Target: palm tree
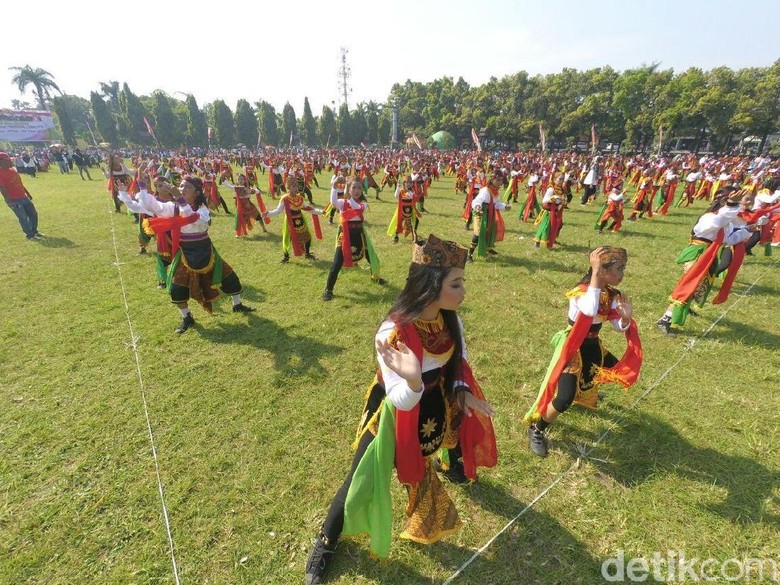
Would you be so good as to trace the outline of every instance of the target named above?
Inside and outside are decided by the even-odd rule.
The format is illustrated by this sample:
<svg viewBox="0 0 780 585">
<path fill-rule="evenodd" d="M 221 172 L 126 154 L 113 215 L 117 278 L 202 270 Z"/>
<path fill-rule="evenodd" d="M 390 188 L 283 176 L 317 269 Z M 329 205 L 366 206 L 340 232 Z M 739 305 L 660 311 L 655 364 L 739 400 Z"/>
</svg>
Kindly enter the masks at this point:
<svg viewBox="0 0 780 585">
<path fill-rule="evenodd" d="M 33 85 L 38 104 L 40 109 L 45 110 L 46 106 L 45 99 L 51 99 L 50 88 L 62 93 L 49 72 L 40 68 L 33 68 L 26 64 L 24 67 L 11 67 L 8 69 L 18 71 L 11 81 L 18 87 L 20 93 L 24 93 L 28 85 Z"/>
</svg>

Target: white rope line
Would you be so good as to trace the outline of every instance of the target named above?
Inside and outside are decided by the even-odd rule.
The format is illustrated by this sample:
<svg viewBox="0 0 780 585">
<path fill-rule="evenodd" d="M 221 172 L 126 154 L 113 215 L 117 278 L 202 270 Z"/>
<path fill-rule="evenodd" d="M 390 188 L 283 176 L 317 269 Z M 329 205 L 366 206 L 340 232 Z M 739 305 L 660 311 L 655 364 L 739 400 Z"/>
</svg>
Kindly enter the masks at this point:
<svg viewBox="0 0 780 585">
<path fill-rule="evenodd" d="M 549 492 L 554 487 L 563 479 L 575 469 L 579 467 L 583 457 L 588 458 L 590 453 L 594 450 L 625 417 L 627 413 L 632 411 L 647 395 L 660 385 L 683 360 L 698 341 L 706 337 L 731 309 L 747 296 L 760 279 L 772 268 L 780 262 L 779 260 L 773 263 L 742 293 L 735 300 L 700 336 L 690 339 L 677 361 L 673 364 L 640 395 L 616 420 L 611 423 L 590 448 L 584 449 L 581 455 L 547 487 L 541 492 L 523 509 L 479 549 L 450 576 L 442 585 L 448 585 L 455 579 L 475 560 L 502 534 Z"/>
<path fill-rule="evenodd" d="M 118 250 L 113 212 L 109 209 L 111 220 L 111 230 L 115 256 L 116 260 L 114 264 L 117 268 L 131 342 L 126 345 L 132 348 L 135 360 L 141 395 L 156 473 L 157 483 L 167 535 L 174 578 L 176 585 L 180 585 L 176 560 L 174 553 L 174 547 L 167 508 L 166 506 L 157 453 L 148 407 L 142 375 L 138 347 L 139 336 L 135 334 L 131 319 L 126 290 L 118 254 Z"/>
</svg>

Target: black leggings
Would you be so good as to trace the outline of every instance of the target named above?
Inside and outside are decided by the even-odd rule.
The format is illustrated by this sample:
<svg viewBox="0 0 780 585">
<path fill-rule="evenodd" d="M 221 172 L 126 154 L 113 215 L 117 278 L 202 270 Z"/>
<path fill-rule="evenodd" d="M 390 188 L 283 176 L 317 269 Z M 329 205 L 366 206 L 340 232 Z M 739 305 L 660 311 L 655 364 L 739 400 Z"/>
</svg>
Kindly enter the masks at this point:
<svg viewBox="0 0 780 585">
<path fill-rule="evenodd" d="M 563 373 L 559 380 L 556 394 L 552 401 L 554 409 L 561 413 L 565 412 L 571 405 L 575 399 L 578 386 L 578 376 L 571 373 Z M 592 370 L 594 365 L 602 365 L 601 347 L 598 339 L 587 338 L 579 350 L 582 361 L 582 370 L 579 377 L 581 381 L 590 384 L 593 378 Z M 603 358 L 603 367 L 612 367 L 619 361 L 612 353 L 605 352 Z"/>
<path fill-rule="evenodd" d="M 336 247 L 332 266 L 329 273 L 326 284 L 326 290 L 332 292 L 338 277 L 340 270 L 343 265 L 344 259 L 341 244 Z M 371 260 L 370 254 L 367 246 L 364 247 L 365 258 L 370 264 Z M 354 238 L 358 237 L 362 237 L 359 231 L 351 231 L 350 235 L 354 242 Z"/>
<path fill-rule="evenodd" d="M 356 449 L 351 468 L 347 476 L 342 485 L 336 493 L 330 507 L 322 528 L 322 534 L 327 537 L 330 543 L 335 543 L 341 534 L 343 529 L 345 500 L 355 471 L 357 466 L 374 437 L 369 431 L 366 431 L 361 438 Z"/>
</svg>

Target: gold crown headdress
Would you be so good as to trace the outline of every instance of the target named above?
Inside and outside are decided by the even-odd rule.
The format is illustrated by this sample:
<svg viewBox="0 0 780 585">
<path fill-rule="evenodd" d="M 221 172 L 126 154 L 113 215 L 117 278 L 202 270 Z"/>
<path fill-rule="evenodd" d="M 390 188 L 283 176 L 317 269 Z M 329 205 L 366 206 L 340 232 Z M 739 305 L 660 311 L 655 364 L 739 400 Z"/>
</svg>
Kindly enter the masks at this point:
<svg viewBox="0 0 780 585">
<path fill-rule="evenodd" d="M 627 262 L 627 251 L 625 248 L 609 246 L 605 246 L 600 255 L 602 261 L 602 265 L 611 265 L 617 263 L 621 263 L 625 266 Z"/>
<path fill-rule="evenodd" d="M 432 234 L 425 240 L 419 240 L 414 244 L 412 263 L 434 267 L 449 268 L 465 268 L 468 252 L 467 248 L 460 245 L 455 242 L 442 240 Z"/>
</svg>

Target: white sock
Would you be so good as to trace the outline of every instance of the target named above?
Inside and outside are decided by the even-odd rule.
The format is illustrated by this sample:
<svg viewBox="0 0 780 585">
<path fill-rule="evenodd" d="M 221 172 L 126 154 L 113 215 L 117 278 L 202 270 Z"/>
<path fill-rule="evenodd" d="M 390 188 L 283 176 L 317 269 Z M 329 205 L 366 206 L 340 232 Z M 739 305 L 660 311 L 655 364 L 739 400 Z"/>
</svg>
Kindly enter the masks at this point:
<svg viewBox="0 0 780 585">
<path fill-rule="evenodd" d="M 185 307 L 186 308 L 180 308 L 180 312 L 181 312 L 183 318 L 186 318 L 189 314 L 190 316 L 190 312 L 189 308 Z"/>
<path fill-rule="evenodd" d="M 664 317 L 667 317 L 671 318 L 672 316 L 672 311 L 668 310 L 664 312 Z"/>
<path fill-rule="evenodd" d="M 231 295 L 232 302 L 234 307 L 235 306 L 239 305 L 242 303 L 240 294 L 234 294 L 236 295 Z"/>
</svg>

